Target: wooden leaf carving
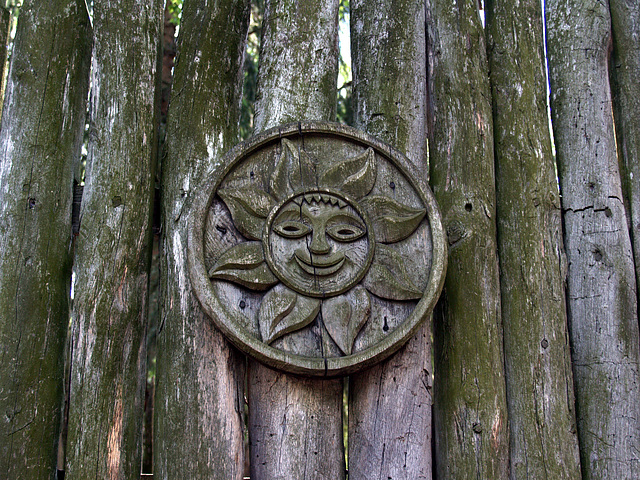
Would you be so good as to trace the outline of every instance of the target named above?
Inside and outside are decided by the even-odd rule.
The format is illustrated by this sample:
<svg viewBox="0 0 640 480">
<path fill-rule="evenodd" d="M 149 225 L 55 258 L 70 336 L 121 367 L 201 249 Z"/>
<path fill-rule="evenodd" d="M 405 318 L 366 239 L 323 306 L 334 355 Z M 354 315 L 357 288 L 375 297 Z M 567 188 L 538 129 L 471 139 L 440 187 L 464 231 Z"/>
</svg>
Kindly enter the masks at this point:
<svg viewBox="0 0 640 480">
<path fill-rule="evenodd" d="M 322 185 L 339 189 L 340 191 L 357 199 L 359 199 L 367 195 L 373 187 L 376 179 L 376 172 L 375 155 L 372 148 L 368 148 L 364 153 L 347 159 L 331 165 L 322 175 L 320 182 Z"/>
<path fill-rule="evenodd" d="M 390 247 L 381 244 L 377 244 L 373 262 L 368 272 L 363 281 L 365 288 L 370 292 L 379 297 L 394 300 L 408 300 L 421 298 L 423 293 L 415 286 L 407 274 L 402 257 L 394 250 Z"/>
<path fill-rule="evenodd" d="M 288 195 L 303 188 L 311 188 L 316 186 L 316 176 L 315 167 L 309 155 L 303 150 L 299 150 L 297 146 L 287 139 L 282 139 L 282 153 L 270 180 L 270 185 L 271 193 L 280 199 L 284 198 Z"/>
<path fill-rule="evenodd" d="M 262 230 L 268 213 L 275 204 L 275 199 L 265 192 L 253 186 L 246 186 L 239 188 L 228 188 L 218 191 L 218 193 L 229 209 L 234 222 L 235 227 L 246 237 L 252 240 L 260 240 L 262 236 Z"/>
<path fill-rule="evenodd" d="M 222 279 L 234 282 L 254 290 L 265 290 L 279 282 L 269 268 L 264 258 L 263 248 L 261 242 L 245 242 L 234 246 L 223 253 L 209 272 L 209 277 L 215 279 Z"/>
<path fill-rule="evenodd" d="M 321 300 L 303 296 L 296 293 L 279 283 L 264 296 L 258 312 L 258 321 L 263 342 L 269 344 L 278 338 L 307 326 L 315 319 L 320 309 Z"/>
<path fill-rule="evenodd" d="M 364 325 L 369 319 L 371 311 L 371 306 L 369 294 L 364 288 L 358 286 L 346 294 L 324 300 L 322 307 L 322 318 L 326 329 L 331 337 L 336 343 L 342 352 L 348 355 L 352 353 L 353 345 L 358 334 Z"/>
<path fill-rule="evenodd" d="M 426 214 L 426 209 L 416 209 L 402 204 L 388 197 L 379 195 L 374 195 L 363 199 L 360 202 L 367 212 L 373 224 L 376 240 L 383 243 L 394 243 L 404 239 L 413 233 Z"/>
</svg>

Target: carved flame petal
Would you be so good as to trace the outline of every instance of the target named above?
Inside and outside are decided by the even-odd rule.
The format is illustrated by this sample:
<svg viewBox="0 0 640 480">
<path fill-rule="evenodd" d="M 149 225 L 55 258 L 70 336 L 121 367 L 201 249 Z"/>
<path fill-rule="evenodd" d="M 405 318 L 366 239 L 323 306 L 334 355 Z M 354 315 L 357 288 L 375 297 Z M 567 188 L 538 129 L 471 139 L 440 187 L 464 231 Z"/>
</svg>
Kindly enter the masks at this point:
<svg viewBox="0 0 640 480">
<path fill-rule="evenodd" d="M 269 268 L 264 258 L 263 248 L 261 242 L 245 242 L 234 246 L 223 253 L 212 268 L 209 273 L 210 278 L 228 280 L 254 290 L 265 290 L 279 282 Z"/>
<path fill-rule="evenodd" d="M 358 334 L 370 317 L 371 309 L 371 305 L 369 293 L 362 287 L 358 286 L 349 292 L 343 295 L 327 299 L 323 301 L 322 310 L 322 316 L 325 327 L 331 337 L 336 343 L 342 352 L 348 355 L 352 353 L 353 345 Z"/>
<path fill-rule="evenodd" d="M 360 202 L 369 215 L 373 223 L 376 240 L 383 243 L 394 243 L 404 239 L 411 235 L 416 229 L 426 214 L 426 209 L 416 209 L 402 204 L 388 197 L 380 195 L 373 195 L 363 199 Z"/>
<path fill-rule="evenodd" d="M 270 189 L 271 193 L 281 199 L 295 192 L 305 188 L 308 189 L 316 186 L 316 174 L 315 167 L 311 159 L 307 153 L 296 145 L 287 139 L 282 139 L 282 152 L 270 180 Z"/>
<path fill-rule="evenodd" d="M 228 188 L 220 190 L 218 193 L 229 209 L 235 225 L 238 230 L 246 237 L 252 240 L 260 240 L 265 221 L 270 210 L 275 204 L 275 199 L 270 195 L 252 185 L 239 188 Z"/>
<path fill-rule="evenodd" d="M 374 259 L 369 271 L 363 280 L 363 284 L 368 291 L 379 297 L 392 300 L 408 300 L 421 298 L 423 293 L 414 284 L 408 275 L 402 257 L 392 248 L 382 244 L 377 244 Z"/>
<path fill-rule="evenodd" d="M 324 171 L 320 179 L 322 185 L 338 189 L 344 193 L 351 196 L 356 199 L 364 197 L 370 192 L 374 185 L 376 178 L 376 172 L 375 155 L 372 148 L 368 148 L 365 152 L 356 156 L 346 159 L 332 165 Z"/>
<path fill-rule="evenodd" d="M 281 284 L 278 284 L 265 295 L 260 306 L 258 316 L 260 330 L 263 342 L 269 344 L 278 338 L 307 326 L 315 319 L 320 309 L 321 300 L 299 295 Z"/>
</svg>

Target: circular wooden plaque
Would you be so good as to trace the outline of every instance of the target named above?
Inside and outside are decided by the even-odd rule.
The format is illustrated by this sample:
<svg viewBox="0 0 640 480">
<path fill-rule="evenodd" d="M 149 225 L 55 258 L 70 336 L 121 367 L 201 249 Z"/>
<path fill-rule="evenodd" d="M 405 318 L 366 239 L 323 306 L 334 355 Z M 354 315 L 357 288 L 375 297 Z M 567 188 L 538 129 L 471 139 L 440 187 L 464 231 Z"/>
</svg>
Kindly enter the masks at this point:
<svg viewBox="0 0 640 480">
<path fill-rule="evenodd" d="M 441 219 L 434 197 L 426 183 L 400 152 L 356 129 L 328 122 L 305 122 L 278 127 L 253 138 L 228 152 L 195 201 L 189 225 L 189 270 L 193 288 L 205 312 L 238 348 L 268 365 L 288 372 L 316 376 L 346 375 L 376 363 L 399 349 L 430 314 L 443 286 L 446 264 L 446 241 Z"/>
</svg>

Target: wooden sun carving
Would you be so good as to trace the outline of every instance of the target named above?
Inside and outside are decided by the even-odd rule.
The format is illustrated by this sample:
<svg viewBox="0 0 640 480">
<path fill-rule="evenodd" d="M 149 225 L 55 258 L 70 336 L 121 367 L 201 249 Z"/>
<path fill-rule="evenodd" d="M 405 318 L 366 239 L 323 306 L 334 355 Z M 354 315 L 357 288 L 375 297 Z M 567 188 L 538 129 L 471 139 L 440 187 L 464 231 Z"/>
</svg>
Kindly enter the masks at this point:
<svg viewBox="0 0 640 480">
<path fill-rule="evenodd" d="M 401 346 L 432 307 L 441 288 L 445 262 L 444 236 L 434 200 L 397 160 L 388 147 L 355 130 L 331 124 L 296 125 L 288 136 L 286 127 L 265 134 L 229 153 L 195 212 L 190 239 L 191 280 L 204 308 L 237 346 L 273 366 L 287 370 L 315 375 L 347 373 L 378 360 Z"/>
</svg>

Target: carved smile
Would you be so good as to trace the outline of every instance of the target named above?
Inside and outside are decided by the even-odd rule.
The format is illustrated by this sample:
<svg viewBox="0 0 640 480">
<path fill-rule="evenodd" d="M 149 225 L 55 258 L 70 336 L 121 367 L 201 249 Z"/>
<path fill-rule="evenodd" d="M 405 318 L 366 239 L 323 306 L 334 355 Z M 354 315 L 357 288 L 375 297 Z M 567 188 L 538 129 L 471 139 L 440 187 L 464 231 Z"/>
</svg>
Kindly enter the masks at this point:
<svg viewBox="0 0 640 480">
<path fill-rule="evenodd" d="M 301 249 L 297 249 L 294 254 L 294 257 L 299 266 L 308 274 L 318 276 L 325 276 L 330 275 L 338 271 L 343 265 L 345 260 L 345 256 L 343 252 L 335 252 L 330 255 L 324 255 L 319 258 L 316 256 L 312 259 L 309 253 L 305 250 Z"/>
</svg>

